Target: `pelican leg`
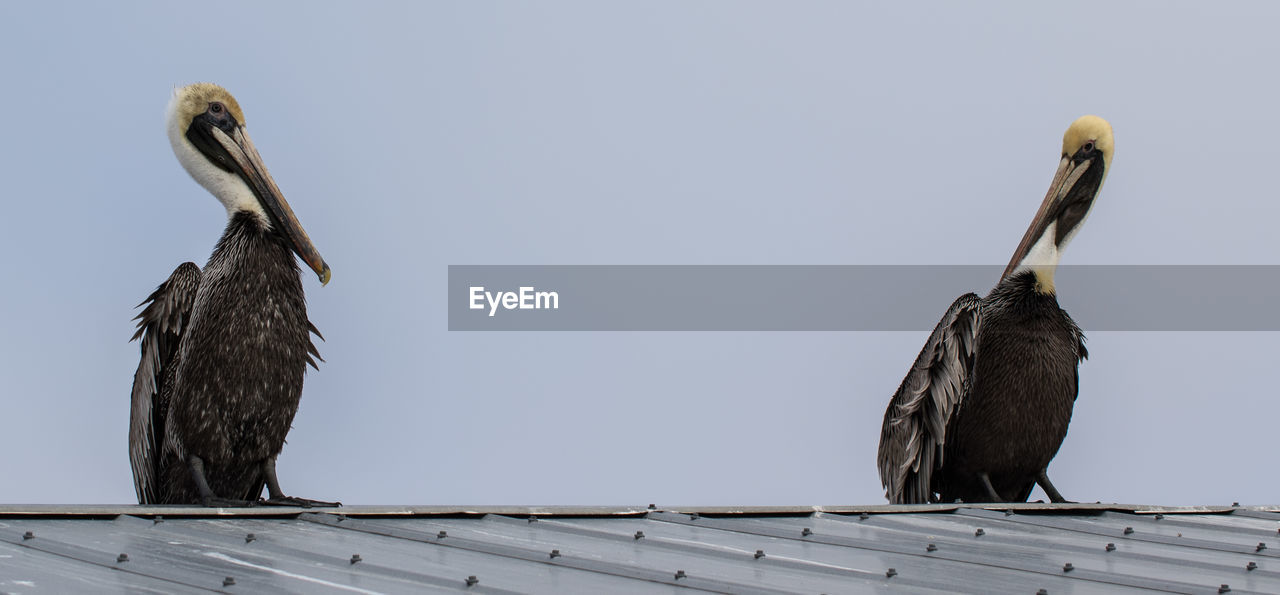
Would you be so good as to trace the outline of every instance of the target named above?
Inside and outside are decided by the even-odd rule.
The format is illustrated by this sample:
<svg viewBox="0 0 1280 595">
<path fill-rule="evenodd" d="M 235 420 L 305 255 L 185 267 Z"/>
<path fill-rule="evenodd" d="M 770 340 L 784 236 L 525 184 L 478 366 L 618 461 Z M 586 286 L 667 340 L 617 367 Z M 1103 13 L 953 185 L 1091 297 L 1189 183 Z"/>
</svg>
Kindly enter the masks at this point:
<svg viewBox="0 0 1280 595">
<path fill-rule="evenodd" d="M 989 502 L 1002 502 L 1005 500 L 1002 499 L 994 488 L 990 480 L 989 476 L 986 472 L 982 472 L 978 474 L 978 476 L 988 493 L 988 497 L 990 498 Z"/>
<path fill-rule="evenodd" d="M 188 457 L 188 464 L 194 482 L 200 494 L 200 505 L 207 507 L 248 507 L 256 505 L 252 501 L 228 499 L 216 496 L 209 487 L 205 473 L 203 459 L 193 454 Z"/>
<path fill-rule="evenodd" d="M 1047 469 L 1042 469 L 1037 475 L 1036 481 L 1045 492 L 1053 503 L 1064 503 L 1068 502 L 1054 486 L 1050 481 L 1047 475 Z"/>
<path fill-rule="evenodd" d="M 294 506 L 306 508 L 319 507 L 336 507 L 341 506 L 341 502 L 331 502 L 292 497 L 286 496 L 280 488 L 277 476 L 275 458 L 271 457 L 262 462 L 262 471 L 268 490 L 269 498 L 261 501 L 261 504 L 279 506 Z"/>
</svg>

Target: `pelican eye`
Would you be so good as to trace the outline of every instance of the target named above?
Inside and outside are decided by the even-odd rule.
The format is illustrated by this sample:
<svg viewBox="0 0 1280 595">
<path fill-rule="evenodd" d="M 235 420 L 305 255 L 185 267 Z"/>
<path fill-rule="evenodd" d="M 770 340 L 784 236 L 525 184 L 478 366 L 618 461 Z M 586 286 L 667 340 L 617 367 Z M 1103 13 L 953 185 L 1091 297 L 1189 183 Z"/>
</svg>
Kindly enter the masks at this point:
<svg viewBox="0 0 1280 595">
<path fill-rule="evenodd" d="M 219 102 L 212 102 L 209 106 L 209 112 L 216 115 L 223 113 L 225 107 Z"/>
<path fill-rule="evenodd" d="M 1094 142 L 1090 141 L 1085 144 L 1082 149 L 1085 153 L 1089 153 L 1093 151 L 1095 147 Z"/>
</svg>

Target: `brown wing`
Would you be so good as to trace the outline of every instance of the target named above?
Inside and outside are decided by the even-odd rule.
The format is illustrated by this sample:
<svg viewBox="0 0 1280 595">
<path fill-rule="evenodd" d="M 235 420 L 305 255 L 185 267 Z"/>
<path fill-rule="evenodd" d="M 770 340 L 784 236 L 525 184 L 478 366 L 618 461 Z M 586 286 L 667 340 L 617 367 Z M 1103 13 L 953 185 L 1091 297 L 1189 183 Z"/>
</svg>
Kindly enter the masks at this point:
<svg viewBox="0 0 1280 595">
<path fill-rule="evenodd" d="M 948 422 L 968 390 L 981 311 L 981 298 L 970 293 L 957 298 L 935 328 L 908 374 L 893 397 L 885 413 L 878 454 L 879 474 L 888 499 L 893 504 L 924 503 L 932 501 L 931 475 L 941 464 Z"/>
<path fill-rule="evenodd" d="M 159 503 L 160 464 L 165 435 L 165 424 L 180 340 L 189 320 L 195 296 L 201 277 L 201 271 L 195 263 L 187 262 L 177 267 L 170 277 L 138 306 L 146 306 L 137 317 L 137 331 L 130 341 L 141 338 L 141 356 L 132 387 L 129 441 L 129 452 L 139 504 Z"/>
</svg>

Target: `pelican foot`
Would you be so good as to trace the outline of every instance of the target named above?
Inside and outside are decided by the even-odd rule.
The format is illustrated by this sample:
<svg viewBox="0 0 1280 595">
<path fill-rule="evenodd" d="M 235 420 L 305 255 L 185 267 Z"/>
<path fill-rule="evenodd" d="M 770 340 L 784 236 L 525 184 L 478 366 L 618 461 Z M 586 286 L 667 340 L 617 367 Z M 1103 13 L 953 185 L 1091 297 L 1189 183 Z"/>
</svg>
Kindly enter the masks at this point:
<svg viewBox="0 0 1280 595">
<path fill-rule="evenodd" d="M 277 476 L 275 457 L 263 461 L 261 467 L 266 486 L 268 490 L 269 498 L 261 500 L 259 504 L 273 506 L 294 506 L 306 508 L 319 507 L 341 507 L 341 502 L 330 502 L 285 496 L 280 487 Z"/>
<path fill-rule="evenodd" d="M 257 503 L 266 506 L 290 506 L 306 508 L 321 507 L 340 507 L 342 503 L 324 501 L 284 496 L 279 496 L 261 500 Z"/>
</svg>

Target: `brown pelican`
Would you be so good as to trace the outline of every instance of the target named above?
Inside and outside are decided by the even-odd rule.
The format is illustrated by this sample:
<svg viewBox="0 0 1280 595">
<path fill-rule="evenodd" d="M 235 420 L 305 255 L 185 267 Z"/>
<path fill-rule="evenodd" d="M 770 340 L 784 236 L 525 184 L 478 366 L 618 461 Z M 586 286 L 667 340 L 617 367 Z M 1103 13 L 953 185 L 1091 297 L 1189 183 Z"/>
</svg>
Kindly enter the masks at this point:
<svg viewBox="0 0 1280 595">
<path fill-rule="evenodd" d="M 320 334 L 309 321 L 295 253 L 327 284 L 331 272 L 285 200 L 247 134 L 243 112 L 234 97 L 217 84 L 199 83 L 176 90 L 167 109 L 167 131 L 174 153 L 187 172 L 226 206 L 229 221 L 204 270 L 189 262 L 183 264 L 145 300 L 134 339 L 141 338 L 141 360 L 133 383 L 130 432 L 130 458 L 140 504 L 250 505 L 257 501 L 265 484 L 269 492 L 268 505 L 337 505 L 285 496 L 277 480 L 275 463 L 300 402 L 305 367 L 319 357 L 309 333 Z"/>
<path fill-rule="evenodd" d="M 890 503 L 1025 501 L 1038 482 L 1052 501 L 1066 501 L 1047 477 L 1047 466 L 1064 440 L 1078 389 L 1078 363 L 1087 357 L 1082 331 L 1055 300 L 1054 274 L 1061 252 L 1084 224 L 1109 169 L 1113 150 L 1113 130 L 1104 119 L 1086 115 L 1073 122 L 1064 135 L 1061 160 L 1046 197 L 995 288 L 983 299 L 970 292 L 956 300 L 939 322 L 890 403 L 884 417 L 878 455 L 879 474 Z"/>
</svg>

